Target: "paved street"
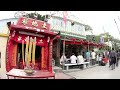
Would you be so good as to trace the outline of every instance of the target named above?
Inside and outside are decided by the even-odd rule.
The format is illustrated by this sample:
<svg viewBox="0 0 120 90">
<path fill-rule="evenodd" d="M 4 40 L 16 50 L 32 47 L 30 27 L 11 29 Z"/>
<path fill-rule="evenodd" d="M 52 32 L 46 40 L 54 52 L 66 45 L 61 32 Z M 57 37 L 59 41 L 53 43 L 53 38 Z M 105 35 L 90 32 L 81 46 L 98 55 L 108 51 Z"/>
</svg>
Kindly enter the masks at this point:
<svg viewBox="0 0 120 90">
<path fill-rule="evenodd" d="M 108 66 L 109 65 L 105 66 L 98 66 L 91 68 L 83 70 L 81 70 L 74 72 L 70 72 L 66 73 L 76 78 L 77 79 L 120 79 L 120 65 L 118 68 L 117 66 L 115 70 L 111 70 Z"/>
<path fill-rule="evenodd" d="M 105 66 L 97 66 L 87 69 L 82 70 L 78 69 L 74 69 L 67 72 L 65 72 L 65 73 L 74 77 L 77 79 L 120 79 L 120 65 L 118 68 L 117 66 L 115 70 L 111 70 L 108 66 L 109 65 Z M 5 72 L 1 72 L 3 73 L 0 73 L 0 75 L 2 79 L 6 79 L 6 77 Z"/>
</svg>

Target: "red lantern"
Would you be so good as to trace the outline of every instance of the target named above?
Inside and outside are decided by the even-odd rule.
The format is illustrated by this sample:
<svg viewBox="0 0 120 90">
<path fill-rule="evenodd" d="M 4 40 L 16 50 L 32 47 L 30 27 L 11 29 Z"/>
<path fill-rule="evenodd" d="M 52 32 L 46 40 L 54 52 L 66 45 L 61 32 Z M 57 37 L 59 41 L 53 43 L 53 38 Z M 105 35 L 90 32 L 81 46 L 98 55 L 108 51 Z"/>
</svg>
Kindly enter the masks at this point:
<svg viewBox="0 0 120 90">
<path fill-rule="evenodd" d="M 95 46 L 95 44 L 96 43 L 92 42 L 92 45 Z"/>
<path fill-rule="evenodd" d="M 88 45 L 89 44 L 89 40 L 86 40 L 86 44 Z"/>
<path fill-rule="evenodd" d="M 57 35 L 56 38 L 59 39 L 60 37 L 60 35 Z"/>
<path fill-rule="evenodd" d="M 94 46 L 97 46 L 97 43 L 94 43 Z"/>
<path fill-rule="evenodd" d="M 80 43 L 83 43 L 83 41 L 84 40 L 80 39 Z"/>
<path fill-rule="evenodd" d="M 75 44 L 76 38 L 72 38 L 73 43 Z"/>
<path fill-rule="evenodd" d="M 99 47 L 99 44 L 97 44 L 97 47 Z"/>
<path fill-rule="evenodd" d="M 89 42 L 89 45 L 93 45 L 93 42 Z M 87 41 L 87 43 L 88 43 L 88 42 Z"/>
<path fill-rule="evenodd" d="M 77 40 L 75 39 L 77 38 L 72 38 L 73 41 Z"/>
</svg>

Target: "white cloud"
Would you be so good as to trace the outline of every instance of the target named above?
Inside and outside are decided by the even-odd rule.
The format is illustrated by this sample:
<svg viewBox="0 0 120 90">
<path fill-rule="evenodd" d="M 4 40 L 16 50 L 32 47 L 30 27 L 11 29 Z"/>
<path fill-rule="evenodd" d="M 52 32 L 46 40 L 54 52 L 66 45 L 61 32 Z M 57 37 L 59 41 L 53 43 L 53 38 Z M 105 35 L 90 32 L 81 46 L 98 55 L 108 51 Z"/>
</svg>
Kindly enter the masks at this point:
<svg viewBox="0 0 120 90">
<path fill-rule="evenodd" d="M 106 32 L 108 32 L 116 38 L 119 38 L 120 40 L 120 35 L 117 28 L 115 23 L 114 20 L 114 18 L 117 22 L 120 29 L 120 21 L 118 20 L 118 16 L 120 16 L 120 12 L 112 11 L 81 11 L 79 12 L 77 13 L 79 14 L 75 14 L 79 16 L 79 18 L 83 20 L 86 24 L 90 25 L 93 29 L 93 33 L 96 34 L 104 33 L 103 26 Z"/>
</svg>

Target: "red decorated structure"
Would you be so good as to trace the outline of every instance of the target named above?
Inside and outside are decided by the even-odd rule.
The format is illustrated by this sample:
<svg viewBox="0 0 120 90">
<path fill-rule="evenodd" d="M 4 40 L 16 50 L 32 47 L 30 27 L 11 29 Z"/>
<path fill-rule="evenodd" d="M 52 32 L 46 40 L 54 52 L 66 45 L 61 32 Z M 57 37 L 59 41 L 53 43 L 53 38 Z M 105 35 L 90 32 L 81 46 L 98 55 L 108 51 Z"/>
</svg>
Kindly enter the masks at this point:
<svg viewBox="0 0 120 90">
<path fill-rule="evenodd" d="M 25 45 L 26 43 L 26 37 L 28 37 L 28 36 L 33 38 L 36 37 L 36 43 L 35 60 L 35 69 L 42 70 L 47 70 L 51 72 L 52 72 L 52 46 L 53 38 L 57 37 L 56 36 L 56 33 L 50 31 L 50 24 L 49 24 L 45 22 L 29 18 L 21 17 L 20 19 L 19 17 L 17 24 L 15 25 L 16 24 L 11 24 L 9 28 L 10 32 L 9 37 L 7 42 L 6 55 L 6 70 L 9 71 L 13 68 L 22 68 L 24 67 L 22 61 L 22 40 L 24 40 Z"/>
</svg>

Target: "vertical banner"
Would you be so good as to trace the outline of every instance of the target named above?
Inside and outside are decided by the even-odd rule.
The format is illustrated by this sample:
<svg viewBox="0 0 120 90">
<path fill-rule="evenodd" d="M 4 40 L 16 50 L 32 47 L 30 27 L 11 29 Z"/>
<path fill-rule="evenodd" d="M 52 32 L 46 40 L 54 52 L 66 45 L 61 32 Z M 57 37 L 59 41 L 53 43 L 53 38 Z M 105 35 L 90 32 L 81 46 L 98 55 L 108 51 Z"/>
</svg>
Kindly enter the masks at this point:
<svg viewBox="0 0 120 90">
<path fill-rule="evenodd" d="M 25 65 L 24 58 L 24 40 L 22 40 L 22 53 L 23 65 Z"/>
<path fill-rule="evenodd" d="M 44 62 L 45 66 L 45 69 L 47 69 L 48 63 L 48 42 L 45 47 L 45 53 L 44 51 L 45 59 L 45 64 Z"/>
<path fill-rule="evenodd" d="M 32 54 L 32 62 L 34 66 L 35 64 L 35 56 L 36 44 L 36 36 L 33 41 L 33 45 Z"/>
<path fill-rule="evenodd" d="M 54 41 L 50 40 L 49 49 L 49 71 L 52 72 L 52 52 L 53 42 Z"/>
<path fill-rule="evenodd" d="M 12 58 L 11 65 L 12 67 L 16 67 L 16 62 L 17 50 L 17 43 L 15 43 L 13 44 L 12 53 Z"/>
<path fill-rule="evenodd" d="M 42 54 L 41 61 L 41 69 L 44 69 L 44 56 L 45 58 L 44 53 L 44 47 L 42 47 L 41 54 Z"/>
<path fill-rule="evenodd" d="M 103 44 L 104 44 L 104 37 L 101 36 L 100 39 L 100 43 Z"/>
<path fill-rule="evenodd" d="M 32 43 L 33 41 L 31 36 L 30 40 L 29 47 L 28 60 L 29 64 L 31 61 L 31 53 L 32 47 Z"/>
<path fill-rule="evenodd" d="M 26 47 L 25 54 L 25 58 L 26 66 L 28 66 L 29 65 L 28 60 L 28 51 L 29 39 L 29 35 L 26 39 Z"/>
</svg>

